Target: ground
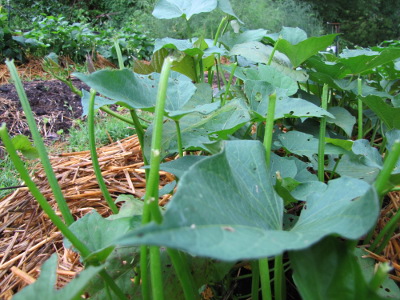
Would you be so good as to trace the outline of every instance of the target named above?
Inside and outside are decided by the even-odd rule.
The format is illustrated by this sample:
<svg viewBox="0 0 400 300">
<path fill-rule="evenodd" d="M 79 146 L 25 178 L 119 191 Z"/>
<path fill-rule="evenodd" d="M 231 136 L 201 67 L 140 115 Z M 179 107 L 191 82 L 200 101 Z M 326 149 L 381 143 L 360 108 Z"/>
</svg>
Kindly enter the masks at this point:
<svg viewBox="0 0 400 300">
<path fill-rule="evenodd" d="M 70 88 L 63 83 L 57 80 L 50 80 L 46 81 L 32 81 L 23 83 L 24 88 L 28 98 L 38 126 L 43 136 L 47 139 L 57 139 L 59 134 L 68 132 L 68 128 L 70 128 L 74 120 L 81 117 L 82 113 L 82 109 L 80 97 L 71 92 Z M 29 135 L 29 128 L 27 127 L 25 117 L 15 88 L 13 84 L 4 84 L 0 86 L 0 123 L 5 122 L 11 135 L 22 134 Z M 73 84 L 79 89 L 88 87 L 78 80 L 73 80 Z"/>
</svg>

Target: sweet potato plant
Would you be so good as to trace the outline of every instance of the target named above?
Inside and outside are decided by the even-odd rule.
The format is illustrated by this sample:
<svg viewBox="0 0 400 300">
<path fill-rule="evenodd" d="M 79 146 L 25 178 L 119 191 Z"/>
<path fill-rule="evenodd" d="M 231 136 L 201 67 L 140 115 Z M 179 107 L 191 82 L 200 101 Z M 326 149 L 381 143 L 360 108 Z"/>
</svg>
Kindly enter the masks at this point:
<svg viewBox="0 0 400 300">
<path fill-rule="evenodd" d="M 33 137 L 63 216 L 62 220 L 53 212 L 24 169 L 3 124 L 0 131 L 3 141 L 26 183 L 48 215 L 65 236 L 64 245 L 80 253 L 85 270 L 62 290 L 54 290 L 56 259 L 53 255 L 44 265 L 39 279 L 16 295 L 14 299 L 80 299 L 81 295 L 95 299 L 289 299 L 294 289 L 304 299 L 376 299 L 399 298 L 399 288 L 387 276 L 392 267 L 382 263 L 374 270 L 374 261 L 362 258 L 365 248 L 376 253 L 381 253 L 398 226 L 400 212 L 395 213 L 386 227 L 377 236 L 374 229 L 387 192 L 395 190 L 400 182 L 400 95 L 400 47 L 395 45 L 368 49 L 345 50 L 338 56 L 324 51 L 338 38 L 336 34 L 310 38 L 299 28 L 284 28 L 276 34 L 263 29 L 245 31 L 228 0 L 205 0 L 193 1 L 159 0 L 152 14 L 158 18 L 185 18 L 190 29 L 190 16 L 219 9 L 226 14 L 212 39 L 191 36 L 188 40 L 157 39 L 151 64 L 136 63 L 133 69 L 101 70 L 90 74 L 78 73 L 74 75 L 91 87 L 91 91 L 82 91 L 82 103 L 91 123 L 94 110 L 114 103 L 130 109 L 142 148 L 146 169 L 147 187 L 144 199 L 126 198 L 122 207 L 117 207 L 104 185 L 96 158 L 93 130 L 89 129 L 94 168 L 105 198 L 114 214 L 106 219 L 93 212 L 78 220 L 73 219 L 55 179 L 34 123 L 30 122 Z M 249 266 L 251 281 L 247 295 L 230 293 L 231 271 L 238 262 Z M 12 62 L 7 62 L 29 119 L 29 107 Z M 139 123 L 138 110 L 155 112 L 153 124 L 145 130 Z M 159 191 L 159 170 L 173 173 L 177 180 Z M 166 208 L 159 208 L 157 199 L 164 193 L 175 193 Z M 164 163 L 165 157 L 179 157 Z M 287 290 L 287 282 L 294 286 Z"/>
</svg>

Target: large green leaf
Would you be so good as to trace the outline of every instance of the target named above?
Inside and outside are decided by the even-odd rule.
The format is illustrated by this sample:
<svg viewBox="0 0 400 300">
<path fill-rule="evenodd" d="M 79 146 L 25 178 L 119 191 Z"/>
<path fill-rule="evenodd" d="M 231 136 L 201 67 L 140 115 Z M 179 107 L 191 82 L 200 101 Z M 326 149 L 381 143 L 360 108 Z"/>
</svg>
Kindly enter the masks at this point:
<svg viewBox="0 0 400 300">
<path fill-rule="evenodd" d="M 386 126 L 390 129 L 400 129 L 400 108 L 395 108 L 388 104 L 381 98 L 377 96 L 368 96 L 361 98 L 364 103 L 367 104 L 370 109 L 378 116 L 380 120 L 384 122 Z"/>
<path fill-rule="evenodd" d="M 153 73 L 149 75 L 138 75 L 129 70 L 126 69 L 122 70 L 103 70 L 87 75 L 80 73 L 74 75 L 103 95 L 111 99 L 116 103 L 122 103 L 132 108 L 145 109 L 149 109 L 154 108 L 156 100 L 159 77 L 159 73 Z M 177 72 L 171 72 L 167 93 L 167 97 L 165 111 L 172 111 L 178 110 L 188 102 L 195 92 L 196 88 L 189 78 Z"/>
<path fill-rule="evenodd" d="M 204 159 L 193 166 L 183 175 L 178 186 L 178 190 L 165 213 L 163 222 L 159 225 L 152 223 L 139 229 L 130 232 L 118 240 L 118 244 L 122 246 L 146 244 L 159 245 L 180 249 L 198 256 L 204 256 L 224 260 L 252 259 L 277 255 L 287 250 L 302 249 L 307 248 L 325 236 L 336 233 L 346 238 L 356 239 L 366 233 L 374 224 L 379 212 L 376 192 L 365 182 L 349 178 L 332 180 L 325 189 L 310 196 L 307 200 L 307 208 L 303 210 L 297 223 L 290 231 L 282 231 L 283 215 L 283 201 L 276 193 L 273 187 L 270 173 L 265 166 L 265 153 L 263 145 L 257 141 L 231 141 L 226 143 L 224 151 L 219 154 Z"/>
<path fill-rule="evenodd" d="M 375 291 L 371 290 L 369 285 L 364 278 L 361 268 L 356 258 L 353 253 L 354 247 L 351 242 L 342 241 L 334 237 L 330 237 L 323 240 L 306 250 L 290 252 L 291 265 L 294 271 L 293 276 L 294 281 L 303 299 L 312 300 L 319 300 L 323 299 L 336 300 L 365 299 L 377 300 L 382 299 Z"/>
<path fill-rule="evenodd" d="M 188 114 L 181 118 L 179 122 L 181 131 L 183 147 L 187 149 L 205 149 L 204 144 L 216 139 L 226 139 L 228 135 L 233 133 L 250 120 L 250 116 L 247 108 L 241 100 L 237 99 L 229 101 L 225 106 L 206 115 L 199 113 Z M 177 139 L 177 134 L 175 122 L 167 120 L 164 124 L 163 128 L 162 151 L 162 157 L 170 153 L 178 152 Z M 152 126 L 146 131 L 145 138 L 145 154 L 150 155 L 149 151 L 151 142 Z"/>
<path fill-rule="evenodd" d="M 26 287 L 12 298 L 16 300 L 37 299 L 51 299 L 66 300 L 79 299 L 84 292 L 85 288 L 88 284 L 103 268 L 103 266 L 94 267 L 92 266 L 88 267 L 83 271 L 65 287 L 60 290 L 56 290 L 55 288 L 57 277 L 57 254 L 53 254 L 42 266 L 39 278 L 36 282 Z"/>
<path fill-rule="evenodd" d="M 183 16 L 188 20 L 194 15 L 205 12 L 209 12 L 217 8 L 218 2 L 217 0 L 200 0 L 202 1 L 194 0 L 160 0 L 156 5 L 153 14 L 156 18 L 163 19 L 168 19 L 177 18 Z"/>
<path fill-rule="evenodd" d="M 319 37 L 311 37 L 296 44 L 294 44 L 284 39 L 278 41 L 277 50 L 285 54 L 290 60 L 294 67 L 297 67 L 306 60 L 312 56 L 325 49 L 332 44 L 337 34 L 332 34 Z"/>
</svg>

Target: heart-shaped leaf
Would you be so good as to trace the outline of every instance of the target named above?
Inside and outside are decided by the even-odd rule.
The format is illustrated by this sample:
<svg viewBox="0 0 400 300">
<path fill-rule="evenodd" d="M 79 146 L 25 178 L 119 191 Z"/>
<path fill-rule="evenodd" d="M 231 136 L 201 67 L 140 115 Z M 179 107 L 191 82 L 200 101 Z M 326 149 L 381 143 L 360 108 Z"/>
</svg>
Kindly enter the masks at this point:
<svg viewBox="0 0 400 300">
<path fill-rule="evenodd" d="M 144 227 L 130 232 L 118 240 L 120 246 L 147 244 L 159 245 L 180 249 L 195 255 L 227 260 L 252 259 L 277 255 L 287 250 L 305 249 L 327 235 L 336 234 L 352 239 L 358 238 L 367 232 L 374 224 L 379 212 L 378 198 L 375 191 L 365 182 L 350 178 L 341 178 L 331 181 L 323 191 L 314 194 L 307 198 L 307 204 L 295 226 L 289 231 L 282 230 L 283 216 L 283 202 L 273 188 L 270 174 L 265 165 L 265 153 L 262 143 L 255 141 L 231 141 L 226 143 L 224 151 L 219 154 L 206 158 L 197 163 L 184 174 L 180 181 L 178 189 L 165 214 L 163 222 L 159 225 L 152 223 Z"/>
</svg>

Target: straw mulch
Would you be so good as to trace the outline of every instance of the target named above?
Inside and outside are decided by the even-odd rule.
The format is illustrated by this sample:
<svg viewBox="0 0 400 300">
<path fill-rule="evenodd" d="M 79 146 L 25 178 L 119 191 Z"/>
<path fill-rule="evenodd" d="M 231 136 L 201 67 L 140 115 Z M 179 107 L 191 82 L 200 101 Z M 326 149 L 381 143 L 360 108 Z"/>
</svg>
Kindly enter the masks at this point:
<svg viewBox="0 0 400 300">
<path fill-rule="evenodd" d="M 8 196 L 0 200 L 0 262 L 0 299 L 10 299 L 12 295 L 28 284 L 32 283 L 38 276 L 41 265 L 56 251 L 59 257 L 58 278 L 58 286 L 61 287 L 71 280 L 82 268 L 80 264 L 78 255 L 67 249 L 63 248 L 61 234 L 42 211 L 35 200 L 26 188 L 20 188 Z M 100 191 L 93 171 L 89 151 L 66 153 L 51 157 L 52 165 L 69 206 L 75 218 L 79 218 L 94 209 L 104 217 L 108 216 L 110 212 Z M 145 194 L 145 183 L 143 166 L 139 143 L 135 135 L 125 139 L 98 149 L 98 155 L 103 177 L 110 192 L 114 198 L 121 194 L 131 194 L 139 198 Z M 37 185 L 56 211 L 58 210 L 43 169 L 39 168 L 32 176 Z M 173 176 L 161 171 L 161 186 L 173 180 Z M 165 196 L 160 199 L 160 205 L 166 204 L 170 196 Z"/>
</svg>

